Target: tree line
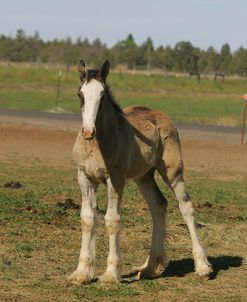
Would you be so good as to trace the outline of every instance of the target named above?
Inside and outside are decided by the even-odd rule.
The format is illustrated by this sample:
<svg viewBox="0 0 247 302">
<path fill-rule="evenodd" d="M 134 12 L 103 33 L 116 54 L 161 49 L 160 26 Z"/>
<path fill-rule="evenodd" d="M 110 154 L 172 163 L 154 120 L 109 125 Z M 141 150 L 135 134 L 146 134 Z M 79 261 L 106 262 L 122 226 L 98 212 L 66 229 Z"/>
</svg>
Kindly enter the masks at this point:
<svg viewBox="0 0 247 302">
<path fill-rule="evenodd" d="M 82 40 L 80 36 L 74 43 L 71 38 L 59 40 L 44 41 L 36 31 L 32 36 L 27 36 L 23 29 L 18 29 L 14 38 L 3 35 L 0 36 L 0 61 L 25 62 L 48 63 L 62 63 L 70 66 L 78 63 L 79 58 L 83 58 L 89 65 L 99 65 L 106 57 L 110 60 L 113 67 L 122 63 L 130 69 L 149 69 L 158 68 L 165 71 L 182 72 L 200 72 L 204 73 L 221 72 L 227 74 L 247 75 L 247 50 L 241 47 L 233 53 L 228 43 L 224 44 L 219 52 L 211 46 L 206 50 L 195 47 L 188 41 L 180 41 L 173 47 L 169 46 L 165 46 L 154 47 L 152 39 L 149 38 L 140 45 L 136 43 L 132 34 L 129 34 L 127 38 L 118 42 L 111 47 L 107 47 L 99 38 L 91 42 L 86 38 Z"/>
</svg>

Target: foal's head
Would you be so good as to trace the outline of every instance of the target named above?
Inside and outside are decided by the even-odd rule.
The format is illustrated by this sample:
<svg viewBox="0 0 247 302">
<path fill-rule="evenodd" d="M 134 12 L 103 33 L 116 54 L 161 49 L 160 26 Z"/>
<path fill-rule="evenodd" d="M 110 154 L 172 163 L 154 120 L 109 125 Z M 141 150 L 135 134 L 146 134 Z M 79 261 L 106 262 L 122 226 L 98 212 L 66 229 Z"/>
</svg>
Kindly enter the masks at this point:
<svg viewBox="0 0 247 302">
<path fill-rule="evenodd" d="M 96 126 L 95 128 L 96 119 L 101 100 L 104 94 L 106 86 L 105 82 L 109 72 L 110 65 L 109 61 L 105 61 L 100 70 L 90 70 L 86 69 L 85 64 L 82 59 L 79 64 L 78 68 L 80 75 L 81 85 L 78 92 L 78 95 L 80 99 L 82 112 L 82 134 L 85 139 L 91 139 L 95 136 L 96 132 Z"/>
</svg>

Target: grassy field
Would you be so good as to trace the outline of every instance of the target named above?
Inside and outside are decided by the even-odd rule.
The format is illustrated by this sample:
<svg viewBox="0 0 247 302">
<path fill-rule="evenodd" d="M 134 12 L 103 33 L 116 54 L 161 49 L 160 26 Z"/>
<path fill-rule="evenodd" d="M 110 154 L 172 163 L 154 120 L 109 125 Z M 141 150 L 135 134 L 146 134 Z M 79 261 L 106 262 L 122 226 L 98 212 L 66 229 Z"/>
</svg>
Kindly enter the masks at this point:
<svg viewBox="0 0 247 302">
<path fill-rule="evenodd" d="M 226 80 L 225 82 L 202 79 L 200 84 L 193 78 L 189 78 L 163 77 L 159 75 L 148 76 L 142 75 L 132 75 L 111 73 L 109 77 L 109 83 L 117 100 L 123 107 L 135 104 L 145 105 L 165 111 L 169 115 L 177 122 L 231 126 L 240 126 L 242 118 L 243 104 L 241 100 L 241 95 L 247 92 L 247 84 L 246 79 L 238 80 Z M 68 73 L 63 70 L 61 80 L 61 89 L 58 106 L 56 106 L 56 90 L 58 78 L 58 71 L 54 69 L 32 68 L 13 66 L 9 67 L 5 66 L 0 66 L 0 108 L 20 109 L 29 110 L 42 111 L 79 112 L 79 107 L 78 98 L 76 94 L 79 83 L 78 74 L 75 67 Z"/>
<path fill-rule="evenodd" d="M 167 246 L 170 263 L 163 277 L 155 280 L 143 280 L 132 282 L 129 275 L 134 265 L 142 264 L 148 254 L 151 228 L 151 221 L 147 206 L 134 185 L 129 185 L 125 191 L 122 214 L 122 235 L 121 248 L 123 253 L 125 281 L 118 285 L 107 286 L 96 283 L 89 285 L 67 287 L 65 277 L 75 269 L 80 247 L 80 220 L 79 215 L 80 195 L 76 177 L 76 171 L 69 167 L 52 166 L 35 158 L 28 161 L 21 161 L 15 156 L 0 164 L 0 232 L 1 242 L 0 265 L 0 300 L 5 302 L 12 301 L 58 302 L 81 301 L 163 301 L 246 301 L 247 287 L 247 273 L 246 266 L 243 262 L 246 255 L 247 244 L 246 240 L 247 224 L 246 200 L 247 192 L 242 183 L 247 183 L 247 173 L 239 173 L 243 181 L 218 181 L 211 179 L 212 173 L 188 171 L 187 180 L 190 192 L 193 198 L 200 227 L 199 233 L 208 251 L 214 270 L 211 281 L 203 281 L 193 273 L 193 263 L 189 235 L 177 207 L 177 204 L 172 195 L 158 178 L 159 184 L 169 200 Z M 106 266 L 108 243 L 103 220 L 106 209 L 106 192 L 103 186 L 98 193 L 98 212 L 99 220 L 97 244 L 97 272 L 102 273 Z M 232 176 L 231 172 L 224 171 L 225 175 Z"/>
</svg>

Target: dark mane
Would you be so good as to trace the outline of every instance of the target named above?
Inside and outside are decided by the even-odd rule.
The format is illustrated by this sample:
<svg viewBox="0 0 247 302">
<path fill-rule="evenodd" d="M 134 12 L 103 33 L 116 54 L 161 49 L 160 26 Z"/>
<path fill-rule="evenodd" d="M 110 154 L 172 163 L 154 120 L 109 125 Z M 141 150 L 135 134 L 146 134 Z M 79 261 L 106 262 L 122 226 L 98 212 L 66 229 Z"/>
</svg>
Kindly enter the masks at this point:
<svg viewBox="0 0 247 302">
<path fill-rule="evenodd" d="M 116 112 L 117 113 L 121 115 L 124 115 L 124 113 L 121 107 L 120 106 L 115 100 L 111 92 L 111 90 L 107 84 L 104 84 L 105 88 L 105 96 L 112 106 Z"/>
</svg>

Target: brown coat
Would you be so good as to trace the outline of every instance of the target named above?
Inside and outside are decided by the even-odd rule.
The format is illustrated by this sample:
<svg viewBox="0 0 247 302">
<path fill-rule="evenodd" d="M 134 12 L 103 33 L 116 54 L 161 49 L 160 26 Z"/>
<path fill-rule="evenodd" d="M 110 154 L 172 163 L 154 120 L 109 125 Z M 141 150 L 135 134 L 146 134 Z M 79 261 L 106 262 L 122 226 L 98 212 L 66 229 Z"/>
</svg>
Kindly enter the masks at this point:
<svg viewBox="0 0 247 302">
<path fill-rule="evenodd" d="M 104 182 L 111 174 L 124 176 L 125 179 L 136 179 L 142 176 L 153 168 L 159 169 L 165 162 L 165 166 L 175 166 L 182 165 L 180 146 L 176 127 L 172 121 L 165 113 L 142 106 L 132 106 L 125 109 L 123 114 L 120 113 L 107 118 L 105 123 L 98 118 L 97 123 L 97 136 L 92 140 L 85 140 L 80 131 L 77 137 L 73 150 L 73 155 L 78 165 L 88 177 L 92 179 L 97 183 Z M 102 128 L 109 128 L 110 134 L 106 133 L 109 129 L 99 129 Z M 169 154 L 168 150 L 173 150 L 173 154 Z"/>
</svg>

